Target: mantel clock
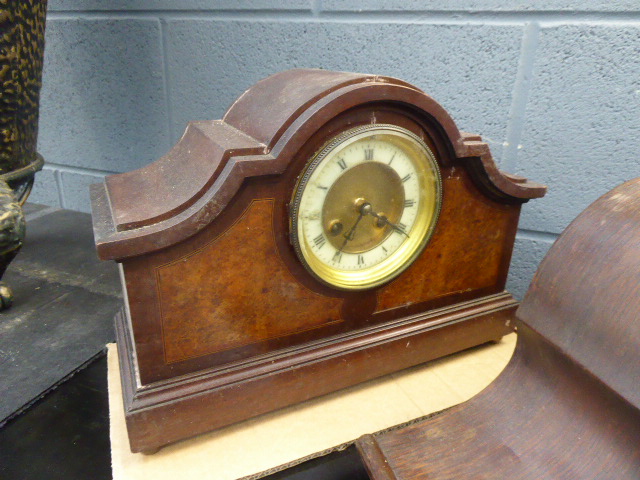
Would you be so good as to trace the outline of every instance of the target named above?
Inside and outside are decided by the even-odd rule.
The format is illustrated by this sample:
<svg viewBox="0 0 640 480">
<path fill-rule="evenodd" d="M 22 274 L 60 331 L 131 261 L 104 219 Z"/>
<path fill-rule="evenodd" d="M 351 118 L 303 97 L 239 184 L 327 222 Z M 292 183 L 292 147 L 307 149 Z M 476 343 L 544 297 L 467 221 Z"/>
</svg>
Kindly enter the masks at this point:
<svg viewBox="0 0 640 480">
<path fill-rule="evenodd" d="M 127 423 L 132 451 L 151 452 L 163 445 L 504 336 L 508 332 L 517 303 L 504 289 L 522 203 L 545 194 L 546 187 L 497 170 L 488 147 L 479 136 L 460 132 L 447 112 L 429 96 L 410 84 L 389 77 L 317 70 L 290 70 L 268 77 L 250 88 L 229 109 L 222 120 L 191 122 L 181 140 L 166 156 L 139 170 L 107 177 L 103 184 L 91 186 L 96 244 L 100 258 L 118 261 L 122 275 L 125 308 L 115 317 Z"/>
</svg>

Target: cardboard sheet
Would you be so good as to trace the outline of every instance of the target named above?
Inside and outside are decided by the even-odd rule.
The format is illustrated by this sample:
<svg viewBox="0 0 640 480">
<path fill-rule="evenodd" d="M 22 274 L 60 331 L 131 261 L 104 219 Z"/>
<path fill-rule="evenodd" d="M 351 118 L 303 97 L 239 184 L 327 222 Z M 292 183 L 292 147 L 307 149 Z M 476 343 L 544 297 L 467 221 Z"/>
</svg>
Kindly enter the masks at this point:
<svg viewBox="0 0 640 480">
<path fill-rule="evenodd" d="M 466 401 L 487 386 L 503 369 L 512 355 L 517 336 L 511 333 L 498 343 L 478 347 L 346 389 L 191 439 L 164 448 L 154 455 L 132 454 L 129 449 L 121 393 L 120 376 L 116 344 L 108 345 L 108 372 L 111 425 L 110 429 L 113 476 L 114 480 L 139 480 L 151 478 L 155 480 L 208 479 L 231 480 L 266 470 L 350 441 L 366 433 L 372 433 L 443 409 Z"/>
</svg>

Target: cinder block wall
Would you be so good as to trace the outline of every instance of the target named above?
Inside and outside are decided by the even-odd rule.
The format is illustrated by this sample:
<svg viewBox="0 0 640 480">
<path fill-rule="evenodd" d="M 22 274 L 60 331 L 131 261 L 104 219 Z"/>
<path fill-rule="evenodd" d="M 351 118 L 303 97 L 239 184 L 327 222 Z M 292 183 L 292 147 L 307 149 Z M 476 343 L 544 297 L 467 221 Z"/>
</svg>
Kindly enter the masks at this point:
<svg viewBox="0 0 640 480">
<path fill-rule="evenodd" d="M 162 156 L 179 138 L 188 120 L 219 119 L 235 98 L 256 81 L 276 71 L 300 66 L 383 74 L 402 78 L 425 90 L 450 111 L 461 129 L 479 133 L 489 142 L 500 168 L 549 185 L 548 197 L 524 205 L 508 287 L 521 297 L 542 257 L 562 229 L 593 200 L 617 184 L 640 175 L 640 6 L 636 0 L 601 1 L 547 0 L 536 2 L 488 0 L 450 1 L 384 0 L 50 0 L 39 146 L 48 164 L 38 176 L 31 201 L 89 212 L 88 185 L 100 181 L 104 175 L 138 168 Z"/>
</svg>

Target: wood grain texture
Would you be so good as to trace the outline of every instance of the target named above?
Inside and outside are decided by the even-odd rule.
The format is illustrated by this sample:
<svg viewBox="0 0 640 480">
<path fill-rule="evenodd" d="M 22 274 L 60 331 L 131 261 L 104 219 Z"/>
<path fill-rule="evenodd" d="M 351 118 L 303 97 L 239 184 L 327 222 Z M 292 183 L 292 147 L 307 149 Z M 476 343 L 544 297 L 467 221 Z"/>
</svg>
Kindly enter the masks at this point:
<svg viewBox="0 0 640 480">
<path fill-rule="evenodd" d="M 383 102 L 354 108 L 319 127 L 294 157 L 282 175 L 246 181 L 223 212 L 202 230 L 174 246 L 139 256 L 122 260 L 141 382 L 145 384 L 198 370 L 227 365 L 283 348 L 289 348 L 422 314 L 426 311 L 504 292 L 521 204 L 506 203 L 487 197 L 449 148 L 435 126 L 409 111 Z M 424 138 L 442 165 L 443 185 L 443 210 L 432 241 L 410 268 L 388 285 L 361 292 L 338 291 L 322 284 L 309 274 L 297 259 L 289 238 L 289 204 L 298 176 L 316 150 L 344 129 L 370 122 L 373 115 L 379 122 L 399 125 Z M 253 203 L 266 198 L 272 198 L 272 208 L 251 215 L 251 222 L 245 226 L 247 212 Z"/>
<path fill-rule="evenodd" d="M 219 368 L 200 370 L 140 387 L 131 328 L 125 312 L 116 316 L 116 331 L 119 350 L 125 409 L 130 445 L 133 452 L 150 452 L 161 446 L 328 393 L 395 371 L 405 366 L 415 365 L 498 338 L 511 331 L 507 325 L 512 320 L 516 302 L 501 295 L 491 301 L 469 302 L 465 305 L 437 310 L 425 317 L 416 317 L 388 326 L 374 328 L 284 351 L 275 351 L 271 354 Z"/>
<path fill-rule="evenodd" d="M 506 205 L 488 200 L 478 192 L 465 170 L 460 167 L 443 168 L 443 200 L 439 223 L 428 247 L 398 281 L 392 282 L 378 292 L 378 310 L 382 311 L 413 303 L 428 301 L 454 293 L 462 293 L 498 285 L 504 289 L 515 231 L 520 211 L 519 205 Z"/>
<path fill-rule="evenodd" d="M 342 321 L 340 314 L 341 301 L 316 294 L 297 283 L 278 255 L 270 220 L 273 215 L 273 199 L 257 199 L 251 203 L 235 224 L 205 246 L 156 269 L 165 356 L 165 361 L 169 364 L 195 357 L 215 353 L 301 332 Z M 304 310 L 305 314 L 287 316 L 293 304 Z M 217 275 L 216 272 L 235 271 L 234 277 Z"/>
<path fill-rule="evenodd" d="M 105 181 L 114 215 L 115 226 L 117 231 L 129 230 L 151 225 L 167 219 L 180 213 L 200 199 L 220 173 L 225 161 L 233 155 L 244 155 L 265 154 L 266 147 L 240 131 L 220 121 L 212 122 L 190 122 L 180 142 L 172 148 L 170 152 L 155 162 L 139 170 L 108 176 Z"/>
<path fill-rule="evenodd" d="M 378 480 L 398 480 L 380 448 L 375 437 L 369 434 L 370 435 L 364 435 L 357 440 L 356 447 L 361 458 L 365 459 L 364 463 L 368 476 L 375 475 Z"/>
<path fill-rule="evenodd" d="M 572 223 L 558 240 L 554 250 L 542 262 L 519 311 L 519 318 L 557 346 L 561 350 L 569 353 L 573 360 L 636 407 L 640 407 L 640 180 L 634 180 L 602 197 Z M 561 253 L 566 251 L 571 251 L 570 259 Z"/>
<path fill-rule="evenodd" d="M 640 315 L 640 178 L 612 190 L 594 203 L 566 229 L 543 261 L 518 312 L 518 341 L 513 358 L 507 368 L 490 387 L 468 402 L 418 424 L 382 434 L 375 439 L 383 455 L 398 480 L 475 478 L 480 479 L 636 479 L 640 478 Z M 371 479 L 386 479 L 387 471 L 377 473 L 374 469 Z"/>
</svg>

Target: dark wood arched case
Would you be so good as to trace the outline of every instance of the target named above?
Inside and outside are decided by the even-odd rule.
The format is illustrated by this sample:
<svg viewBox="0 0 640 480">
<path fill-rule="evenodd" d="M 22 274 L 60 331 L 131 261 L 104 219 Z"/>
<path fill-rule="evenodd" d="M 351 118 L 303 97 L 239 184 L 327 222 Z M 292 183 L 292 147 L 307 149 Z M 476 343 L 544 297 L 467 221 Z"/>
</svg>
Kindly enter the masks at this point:
<svg viewBox="0 0 640 480">
<path fill-rule="evenodd" d="M 116 320 L 128 428 L 132 451 L 151 451 L 159 446 L 501 337 L 508 331 L 517 302 L 504 289 L 522 202 L 544 195 L 545 187 L 498 171 L 487 146 L 479 136 L 459 132 L 450 116 L 439 104 L 415 87 L 393 78 L 316 70 L 291 70 L 274 75 L 249 88 L 229 109 L 222 120 L 190 123 L 180 142 L 165 156 L 141 170 L 111 176 L 92 189 L 95 238 L 99 257 L 120 263 L 126 305 Z M 339 133 L 357 125 L 394 124 L 418 135 L 435 154 L 442 178 L 442 209 L 430 243 L 407 270 L 386 284 L 364 291 L 340 291 L 317 281 L 301 264 L 289 240 L 289 204 L 296 181 L 314 153 Z"/>
</svg>

